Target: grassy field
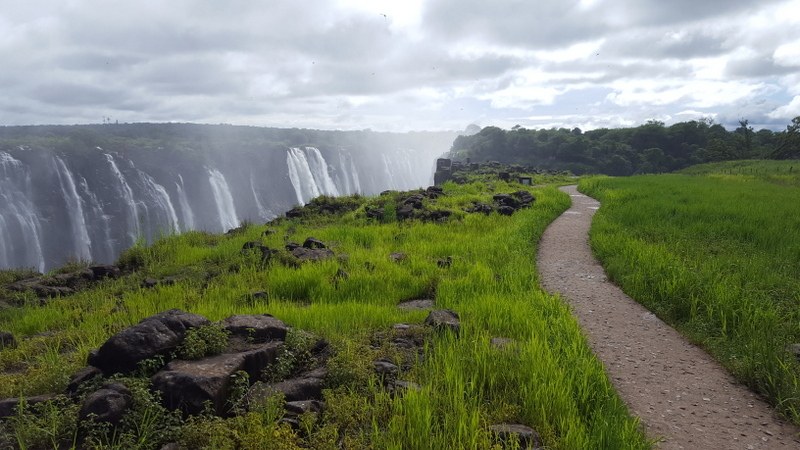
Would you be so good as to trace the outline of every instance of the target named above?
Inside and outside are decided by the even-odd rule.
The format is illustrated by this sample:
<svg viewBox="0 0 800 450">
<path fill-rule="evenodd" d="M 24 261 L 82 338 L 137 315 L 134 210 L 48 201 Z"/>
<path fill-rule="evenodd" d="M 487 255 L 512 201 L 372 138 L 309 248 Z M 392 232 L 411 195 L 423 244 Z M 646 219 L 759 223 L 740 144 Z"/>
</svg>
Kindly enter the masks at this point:
<svg viewBox="0 0 800 450">
<path fill-rule="evenodd" d="M 708 350 L 738 378 L 766 397 L 784 414 L 796 423 L 800 423 L 800 366 L 789 348 L 800 341 L 800 173 L 800 162 L 731 162 L 698 166 L 685 170 L 683 174 L 613 178 L 600 177 L 582 180 L 579 189 L 603 202 L 590 230 L 592 248 L 605 267 L 609 275 L 624 291 Z"/>
<path fill-rule="evenodd" d="M 194 232 L 165 238 L 150 247 L 136 246 L 121 258 L 140 267 L 134 273 L 68 297 L 0 310 L 0 329 L 15 333 L 20 346 L 0 351 L 0 398 L 63 391 L 70 374 L 85 364 L 87 354 L 115 332 L 147 316 L 171 308 L 180 308 L 218 320 L 233 314 L 270 313 L 295 327 L 327 338 L 335 350 L 323 414 L 304 419 L 302 431 L 276 424 L 280 404 L 227 419 L 202 416 L 185 421 L 162 409 L 146 388 L 146 379 L 132 380 L 137 405 L 121 429 L 95 431 L 98 448 L 158 448 L 166 442 L 178 441 L 184 448 L 302 448 L 473 449 L 496 448 L 487 426 L 502 421 L 528 424 L 538 431 L 548 449 L 645 449 L 650 445 L 613 390 L 600 362 L 593 356 L 573 316 L 561 301 L 540 291 L 535 273 L 535 245 L 547 225 L 570 205 L 568 197 L 552 187 L 534 189 L 535 205 L 510 217 L 462 212 L 473 201 L 491 202 L 492 192 L 512 192 L 523 187 L 515 184 L 478 182 L 465 185 L 447 184 L 437 207 L 456 211 L 446 223 L 395 222 L 391 214 L 384 215 L 386 224 L 365 219 L 364 207 L 381 199 L 349 198 L 360 208 L 343 216 L 285 220 L 268 226 L 276 232 L 263 237 L 264 225 L 250 225 L 237 234 L 223 236 Z M 369 346 L 372 335 L 397 323 L 420 323 L 426 311 L 402 311 L 395 306 L 402 300 L 433 297 L 438 307 L 455 310 L 461 315 L 461 333 L 436 335 L 426 348 L 426 357 L 404 377 L 421 387 L 393 397 L 382 387 L 370 369 L 376 351 Z M 55 448 L 75 440 L 75 405 L 63 401 L 3 423 L 4 442 L 24 448 Z M 273 261 L 264 267 L 254 256 L 240 254 L 243 242 L 256 241 L 280 249 L 286 240 L 300 242 L 311 235 L 332 245 L 339 258 L 294 268 Z M 147 289 L 138 287 L 145 278 L 175 277 L 176 284 Z M 502 350 L 489 345 L 492 337 L 511 338 L 515 342 Z M 387 257 L 392 252 L 406 252 L 408 259 L 398 264 Z M 452 257 L 451 267 L 439 267 L 438 258 Z M 265 291 L 265 298 L 252 298 L 253 291 Z M 335 275 L 341 270 L 348 272 L 346 279 Z"/>
</svg>

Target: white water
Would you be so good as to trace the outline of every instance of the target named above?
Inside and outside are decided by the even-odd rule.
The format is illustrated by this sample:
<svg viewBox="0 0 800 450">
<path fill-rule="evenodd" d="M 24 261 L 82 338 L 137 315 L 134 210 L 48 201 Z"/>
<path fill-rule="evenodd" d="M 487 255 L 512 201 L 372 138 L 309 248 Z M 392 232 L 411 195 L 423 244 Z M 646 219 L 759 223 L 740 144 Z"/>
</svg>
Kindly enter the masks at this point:
<svg viewBox="0 0 800 450">
<path fill-rule="evenodd" d="M 127 227 L 129 239 L 128 245 L 133 245 L 141 235 L 141 230 L 139 222 L 139 215 L 138 206 L 134 198 L 132 190 L 116 164 L 111 154 L 104 154 L 111 167 L 112 171 L 119 182 L 119 191 L 125 203 L 129 210 L 129 226 Z"/>
<path fill-rule="evenodd" d="M 340 181 L 338 185 L 342 186 L 342 194 L 349 195 L 360 193 L 361 189 L 357 171 L 352 157 L 349 153 L 339 148 L 339 168 L 340 172 L 338 176 Z"/>
<path fill-rule="evenodd" d="M 270 220 L 276 216 L 271 211 L 264 207 L 257 193 L 255 186 L 253 173 L 251 171 L 250 178 L 250 185 L 253 196 L 258 210 L 260 219 L 265 220 Z"/>
<path fill-rule="evenodd" d="M 56 171 L 63 198 L 67 206 L 68 214 L 72 231 L 75 248 L 75 252 L 74 257 L 87 261 L 91 261 L 91 242 L 89 237 L 83 210 L 83 202 L 78 193 L 72 174 L 69 170 L 64 162 L 58 156 L 54 156 Z"/>
<path fill-rule="evenodd" d="M 308 163 L 315 183 L 318 189 L 322 194 L 332 196 L 338 196 L 339 192 L 334 182 L 329 173 L 327 164 L 324 158 L 318 149 L 314 147 L 306 147 L 307 157 Z"/>
<path fill-rule="evenodd" d="M 209 174 L 209 180 L 218 212 L 220 221 L 223 231 L 238 227 L 239 221 L 231 193 L 228 185 L 223 174 L 215 169 L 206 168 Z"/>
<path fill-rule="evenodd" d="M 97 197 L 89 188 L 87 180 L 82 177 L 81 180 L 80 185 L 84 196 L 90 200 L 88 202 L 91 208 L 94 219 L 102 222 L 102 233 L 103 231 L 102 241 L 105 245 L 105 255 L 102 256 L 101 260 L 113 260 L 115 256 L 112 243 L 110 217 L 109 215 L 105 214 Z M 93 255 L 96 260 L 98 255 Z"/>
<path fill-rule="evenodd" d="M 304 152 L 298 148 L 289 148 L 287 155 L 287 164 L 290 179 L 295 191 L 298 202 L 301 205 L 321 194 L 313 175 L 308 161 Z"/>
<path fill-rule="evenodd" d="M 181 213 L 183 220 L 184 230 L 190 230 L 195 229 L 195 217 L 189 203 L 187 195 L 186 196 L 183 177 L 179 174 L 178 176 L 180 183 L 175 183 L 177 188 L 179 205 L 181 209 Z"/>
<path fill-rule="evenodd" d="M 45 266 L 41 240 L 41 225 L 36 209 L 31 201 L 31 193 L 32 189 L 30 172 L 20 162 L 7 153 L 0 151 L 0 267 L 11 267 L 19 264 L 15 259 L 15 249 L 21 249 L 24 256 L 23 265 L 30 267 L 35 267 L 42 273 Z M 11 219 L 15 219 L 22 236 L 12 233 Z"/>
<path fill-rule="evenodd" d="M 179 222 L 176 212 L 169 196 L 165 188 L 159 184 L 150 176 L 142 171 L 137 171 L 139 172 L 150 197 L 152 198 L 160 210 L 168 213 L 169 226 L 170 230 L 176 233 L 180 232 Z"/>
</svg>

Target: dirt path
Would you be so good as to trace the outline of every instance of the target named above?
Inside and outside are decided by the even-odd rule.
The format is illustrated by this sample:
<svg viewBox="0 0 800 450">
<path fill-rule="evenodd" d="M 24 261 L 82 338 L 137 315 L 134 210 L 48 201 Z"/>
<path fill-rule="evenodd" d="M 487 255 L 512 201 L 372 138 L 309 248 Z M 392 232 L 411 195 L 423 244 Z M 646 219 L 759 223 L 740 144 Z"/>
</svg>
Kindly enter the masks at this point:
<svg viewBox="0 0 800 450">
<path fill-rule="evenodd" d="M 757 396 L 736 381 L 716 362 L 607 280 L 603 269 L 592 255 L 588 242 L 588 232 L 592 216 L 600 205 L 598 201 L 577 192 L 574 185 L 562 189 L 572 196 L 572 207 L 548 227 L 540 243 L 538 262 L 542 285 L 548 292 L 561 294 L 571 305 L 595 352 L 604 363 L 610 378 L 633 414 L 640 417 L 649 436 L 663 439 L 658 449 L 777 449 L 800 448 L 799 429 L 776 418 L 771 408 Z"/>
</svg>

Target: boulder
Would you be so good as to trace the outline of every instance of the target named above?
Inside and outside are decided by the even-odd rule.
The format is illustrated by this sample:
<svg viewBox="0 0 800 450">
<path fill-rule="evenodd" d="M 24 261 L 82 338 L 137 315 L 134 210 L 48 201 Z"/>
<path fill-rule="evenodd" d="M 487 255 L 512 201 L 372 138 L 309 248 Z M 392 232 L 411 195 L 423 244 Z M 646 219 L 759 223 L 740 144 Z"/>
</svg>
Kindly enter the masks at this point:
<svg viewBox="0 0 800 450">
<path fill-rule="evenodd" d="M 204 317 L 174 309 L 144 319 L 136 325 L 126 328 L 109 338 L 95 353 L 91 353 L 88 363 L 98 368 L 107 376 L 117 373 L 127 374 L 136 370 L 140 362 L 158 355 L 167 355 L 177 347 L 183 340 L 188 329 L 211 323 Z"/>
<path fill-rule="evenodd" d="M 283 340 L 288 330 L 288 326 L 280 320 L 268 314 L 260 315 L 235 315 L 224 319 L 221 323 L 222 327 L 229 331 L 231 335 L 251 339 L 255 342 L 266 342 L 272 340 Z"/>
<path fill-rule="evenodd" d="M 298 416 L 305 413 L 320 413 L 322 410 L 322 402 L 315 400 L 303 400 L 301 401 L 291 401 L 285 403 L 284 407 L 288 415 Z"/>
<path fill-rule="evenodd" d="M 460 322 L 458 314 L 452 310 L 443 309 L 439 310 L 434 310 L 429 313 L 424 322 L 424 324 L 439 330 L 448 330 L 458 334 L 460 327 Z"/>
<path fill-rule="evenodd" d="M 4 331 L 0 331 L 0 350 L 7 348 L 12 348 L 16 347 L 17 343 L 15 338 L 13 334 L 9 332 Z"/>
<path fill-rule="evenodd" d="M 515 424 L 501 423 L 502 424 L 491 425 L 489 429 L 495 437 L 497 442 L 503 445 L 509 444 L 513 441 L 516 441 L 521 449 L 537 449 L 541 448 L 541 439 L 537 432 L 533 429 L 527 426 L 519 424 Z"/>
<path fill-rule="evenodd" d="M 262 370 L 277 361 L 278 357 L 283 346 L 283 342 L 276 341 L 260 345 L 254 348 L 239 353 L 244 359 L 244 365 L 243 369 L 248 373 L 250 380 L 256 380 L 261 377 Z"/>
<path fill-rule="evenodd" d="M 501 206 L 508 206 L 516 209 L 520 206 L 520 202 L 511 195 L 509 194 L 496 194 L 492 197 L 495 203 Z"/>
<path fill-rule="evenodd" d="M 142 281 L 141 286 L 142 288 L 146 288 L 148 289 L 156 287 L 159 283 L 157 279 L 151 278 L 146 278 Z"/>
<path fill-rule="evenodd" d="M 69 395 L 73 395 L 77 394 L 81 386 L 85 383 L 97 377 L 102 376 L 102 372 L 98 368 L 91 366 L 86 366 L 71 376 L 66 392 Z"/>
<path fill-rule="evenodd" d="M 465 210 L 466 212 L 471 213 L 478 213 L 489 214 L 494 211 L 494 208 L 490 205 L 484 203 L 478 202 L 473 202 L 473 205 Z"/>
<path fill-rule="evenodd" d="M 509 216 L 513 215 L 516 211 L 517 210 L 512 207 L 503 205 L 504 206 L 501 206 L 497 209 L 498 213 L 505 216 Z"/>
<path fill-rule="evenodd" d="M 518 200 L 521 206 L 530 206 L 535 201 L 535 197 L 528 191 L 521 190 L 515 192 L 511 194 L 516 200 Z"/>
<path fill-rule="evenodd" d="M 398 366 L 390 361 L 382 360 L 378 360 L 373 362 L 373 367 L 376 373 L 377 374 L 383 376 L 394 376 L 398 374 L 400 370 Z"/>
<path fill-rule="evenodd" d="M 414 206 L 410 204 L 406 204 L 397 209 L 396 214 L 397 218 L 401 220 L 409 219 L 413 217 L 414 213 Z"/>
<path fill-rule="evenodd" d="M 302 246 L 305 248 L 310 249 L 322 249 L 327 248 L 326 244 L 325 244 L 321 241 L 312 237 L 308 237 L 304 242 Z"/>
<path fill-rule="evenodd" d="M 120 268 L 114 265 L 95 265 L 88 268 L 92 275 L 92 280 L 96 280 L 95 281 L 107 278 L 118 278 L 121 274 Z"/>
<path fill-rule="evenodd" d="M 406 260 L 408 256 L 404 253 L 400 252 L 394 252 L 389 255 L 389 258 L 392 262 L 399 263 Z"/>
<path fill-rule="evenodd" d="M 238 370 L 244 370 L 245 364 L 245 357 L 241 354 L 222 354 L 194 361 L 175 360 L 169 363 L 166 367 L 151 378 L 152 389 L 161 393 L 162 401 L 167 408 L 172 410 L 179 409 L 187 414 L 192 415 L 202 412 L 206 402 L 210 402 L 213 412 L 218 415 L 225 415 L 227 411 L 227 402 L 232 377 Z"/>
<path fill-rule="evenodd" d="M 256 405 L 262 402 L 264 399 L 277 393 L 281 393 L 286 401 L 295 401 L 317 399 L 322 399 L 322 390 L 324 386 L 324 380 L 327 375 L 327 369 L 321 367 L 294 378 L 276 383 L 266 383 L 258 382 L 253 385 L 248 392 L 247 399 L 249 405 Z"/>
<path fill-rule="evenodd" d="M 108 383 L 98 390 L 88 395 L 84 400 L 79 411 L 79 420 L 84 421 L 92 414 L 95 421 L 115 424 L 119 423 L 132 404 L 132 399 L 130 390 L 122 383 L 115 382 L 113 383 Z"/>
<path fill-rule="evenodd" d="M 16 397 L 0 400 L 0 419 L 15 416 L 20 403 L 23 402 L 28 406 L 32 406 L 47 401 L 53 400 L 55 396 L 47 394 L 23 398 Z"/>
<path fill-rule="evenodd" d="M 326 248 L 316 249 L 311 249 L 303 247 L 298 247 L 291 250 L 290 252 L 297 260 L 301 262 L 312 261 L 319 261 L 323 260 L 328 259 L 334 256 L 334 253 L 330 250 Z"/>
</svg>

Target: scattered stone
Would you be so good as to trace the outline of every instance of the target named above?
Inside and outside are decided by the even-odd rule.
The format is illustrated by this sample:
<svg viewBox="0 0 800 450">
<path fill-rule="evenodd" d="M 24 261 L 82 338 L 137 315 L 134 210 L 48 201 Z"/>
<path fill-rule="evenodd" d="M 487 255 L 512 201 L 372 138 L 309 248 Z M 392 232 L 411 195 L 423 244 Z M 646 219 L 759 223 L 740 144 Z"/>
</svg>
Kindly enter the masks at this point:
<svg viewBox="0 0 800 450">
<path fill-rule="evenodd" d="M 261 242 L 257 241 L 249 241 L 244 243 L 242 247 L 242 251 L 244 251 L 259 248 L 262 246 Z"/>
<path fill-rule="evenodd" d="M 509 194 L 496 194 L 492 197 L 495 203 L 501 206 L 508 206 L 516 210 L 520 205 L 519 201 L 517 200 Z"/>
<path fill-rule="evenodd" d="M 398 263 L 405 261 L 407 258 L 407 254 L 400 252 L 394 252 L 389 255 L 389 259 L 393 262 Z"/>
<path fill-rule="evenodd" d="M 87 366 L 73 374 L 66 389 L 66 393 L 69 395 L 73 395 L 77 394 L 80 388 L 84 383 L 88 382 L 97 377 L 101 377 L 102 373 L 99 369 L 93 366 Z"/>
<path fill-rule="evenodd" d="M 88 395 L 82 403 L 79 413 L 79 421 L 87 420 L 91 414 L 95 421 L 116 424 L 120 422 L 132 403 L 131 391 L 122 383 L 115 382 L 113 383 L 108 383 L 98 390 Z"/>
<path fill-rule="evenodd" d="M 308 412 L 316 413 L 320 413 L 322 410 L 322 402 L 315 400 L 302 400 L 300 401 L 294 401 L 286 402 L 284 406 L 285 409 L 288 414 L 298 416 Z"/>
<path fill-rule="evenodd" d="M 152 278 L 146 278 L 142 281 L 141 286 L 144 288 L 149 288 L 147 289 L 153 288 L 157 286 L 159 282 L 156 279 Z"/>
<path fill-rule="evenodd" d="M 541 439 L 537 432 L 533 429 L 527 426 L 519 424 L 512 424 L 502 423 L 500 424 L 492 425 L 488 428 L 496 437 L 497 442 L 503 445 L 511 444 L 514 440 L 518 443 L 520 448 L 527 449 L 537 449 L 541 448 Z"/>
<path fill-rule="evenodd" d="M 305 248 L 310 249 L 323 249 L 327 248 L 326 244 L 325 244 L 321 241 L 312 237 L 308 237 L 304 242 L 302 246 Z"/>
<path fill-rule="evenodd" d="M 315 249 L 311 249 L 303 247 L 298 247 L 291 250 L 290 252 L 297 260 L 301 262 L 312 261 L 319 261 L 331 258 L 335 254 L 329 249 L 325 248 Z"/>
<path fill-rule="evenodd" d="M 250 297 L 254 299 L 263 299 L 268 298 L 268 295 L 266 291 L 254 291 L 250 293 Z"/>
<path fill-rule="evenodd" d="M 431 222 L 444 222 L 452 215 L 452 211 L 444 209 L 440 209 L 438 210 L 429 210 L 423 211 L 420 215 L 420 219 L 424 221 Z"/>
<path fill-rule="evenodd" d="M 16 397 L 0 400 L 0 419 L 15 416 L 19 406 L 22 401 L 28 406 L 33 406 L 40 403 L 52 400 L 55 396 L 47 394 L 23 398 Z"/>
<path fill-rule="evenodd" d="M 365 213 L 368 218 L 376 220 L 380 220 L 383 219 L 384 213 L 384 209 L 382 208 L 375 208 L 369 207 L 365 209 Z"/>
<path fill-rule="evenodd" d="M 288 218 L 299 218 L 303 216 L 303 208 L 302 206 L 298 206 L 291 209 L 284 214 Z"/>
<path fill-rule="evenodd" d="M 459 332 L 460 322 L 458 314 L 450 310 L 443 309 L 439 310 L 435 310 L 431 311 L 423 323 L 438 330 L 449 330 L 457 334 Z"/>
<path fill-rule="evenodd" d="M 513 215 L 516 211 L 513 207 L 503 205 L 505 206 L 501 206 L 497 209 L 498 213 L 502 215 L 509 216 Z"/>
<path fill-rule="evenodd" d="M 446 256 L 448 257 L 438 259 L 437 262 L 437 266 L 441 268 L 447 268 L 451 267 L 452 263 L 452 257 L 450 256 Z"/>
<path fill-rule="evenodd" d="M 414 213 L 414 206 L 410 204 L 406 204 L 397 209 L 396 214 L 398 219 L 403 220 L 409 219 L 413 217 Z"/>
<path fill-rule="evenodd" d="M 289 327 L 280 320 L 268 314 L 260 315 L 235 315 L 222 320 L 221 325 L 233 335 L 254 340 L 252 341 L 262 343 L 272 340 L 284 340 Z"/>
<path fill-rule="evenodd" d="M 502 349 L 511 345 L 516 342 L 513 339 L 501 337 L 495 337 L 490 339 L 490 344 L 491 346 L 498 349 Z"/>
<path fill-rule="evenodd" d="M 212 409 L 216 414 L 221 416 L 226 414 L 227 401 L 232 377 L 237 371 L 244 369 L 245 359 L 241 354 L 222 354 L 195 361 L 173 360 L 161 371 L 151 378 L 152 389 L 161 393 L 162 400 L 167 408 L 172 410 L 179 409 L 190 415 L 202 413 L 205 402 L 210 402 Z"/>
<path fill-rule="evenodd" d="M 15 338 L 13 334 L 9 332 L 4 331 L 0 331 L 0 350 L 7 348 L 12 348 L 16 347 L 17 343 Z"/>
<path fill-rule="evenodd" d="M 429 309 L 434 307 L 434 300 L 430 299 L 418 299 L 416 300 L 411 300 L 403 302 L 397 305 L 398 308 L 406 310 L 414 310 Z"/>
<path fill-rule="evenodd" d="M 106 278 L 118 278 L 121 274 L 120 268 L 114 265 L 94 265 L 96 266 L 91 266 L 87 269 L 92 272 L 92 279 L 96 281 Z"/>
<path fill-rule="evenodd" d="M 467 208 L 465 211 L 469 213 L 482 213 L 487 215 L 494 211 L 494 208 L 490 205 L 484 203 L 478 202 L 473 202 L 472 207 Z"/>
<path fill-rule="evenodd" d="M 521 190 L 513 193 L 512 194 L 520 203 L 523 207 L 531 206 L 530 205 L 535 202 L 535 197 L 528 191 Z"/>
<path fill-rule="evenodd" d="M 373 366 L 375 371 L 378 375 L 387 376 L 394 376 L 398 374 L 400 370 L 398 366 L 391 362 L 384 360 L 373 361 Z"/>
<path fill-rule="evenodd" d="M 327 369 L 321 367 L 292 379 L 270 384 L 260 382 L 256 382 L 249 390 L 247 396 L 247 403 L 250 405 L 255 405 L 260 403 L 268 397 L 277 393 L 282 393 L 286 401 L 293 401 L 317 399 L 322 399 L 322 391 L 324 384 L 324 379 L 327 375 Z"/>
<path fill-rule="evenodd" d="M 136 370 L 139 362 L 160 355 L 167 355 L 181 343 L 188 329 L 211 323 L 204 317 L 174 309 L 143 319 L 137 324 L 122 330 L 110 338 L 94 353 L 90 354 L 88 363 L 98 368 L 107 376 L 117 373 L 127 374 Z"/>
<path fill-rule="evenodd" d="M 408 381 L 400 380 L 394 380 L 389 386 L 390 390 L 395 393 L 410 390 L 419 390 L 420 386 L 416 383 Z"/>
<path fill-rule="evenodd" d="M 285 245 L 285 249 L 290 252 L 291 252 L 296 249 L 303 247 L 299 244 L 294 242 L 287 242 Z"/>
</svg>

